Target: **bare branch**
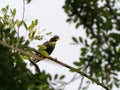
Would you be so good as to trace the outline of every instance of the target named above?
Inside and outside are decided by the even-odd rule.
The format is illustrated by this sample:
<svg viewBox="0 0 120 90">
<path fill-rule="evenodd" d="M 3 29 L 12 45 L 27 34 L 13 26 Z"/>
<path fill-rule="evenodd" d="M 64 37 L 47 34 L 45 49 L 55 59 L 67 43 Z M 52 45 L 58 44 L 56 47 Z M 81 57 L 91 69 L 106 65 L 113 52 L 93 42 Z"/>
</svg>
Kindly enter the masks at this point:
<svg viewBox="0 0 120 90">
<path fill-rule="evenodd" d="M 23 10 L 22 21 L 24 20 L 25 12 L 25 0 L 23 0 Z"/>
<path fill-rule="evenodd" d="M 23 22 L 24 21 L 25 11 L 25 0 L 21 1 L 23 2 L 23 8 L 22 13 L 22 17 L 21 21 Z M 17 32 L 17 37 L 19 38 L 20 27 L 18 27 Z"/>
<path fill-rule="evenodd" d="M 54 62 L 56 62 L 56 63 L 61 65 L 73 71 L 74 72 L 76 72 L 80 74 L 81 75 L 82 75 L 90 80 L 98 85 L 99 85 L 105 89 L 107 90 L 111 90 L 109 88 L 95 79 L 90 76 L 89 76 L 85 73 L 80 70 L 69 65 L 62 62 L 61 63 L 62 59 L 61 61 L 56 59 L 57 58 L 49 57 L 45 57 L 47 58 Z M 6 47 L 10 48 L 19 52 L 28 56 L 38 58 L 36 59 L 40 59 L 40 57 L 36 55 L 29 53 L 31 52 L 25 51 L 16 47 L 12 46 L 5 42 L 0 40 L 0 45 L 2 45 Z"/>
<path fill-rule="evenodd" d="M 78 90 L 80 90 L 82 86 L 84 80 L 84 76 L 82 76 L 80 83 Z M 85 67 L 83 70 L 84 73 L 88 72 L 87 71 L 88 66 L 89 68 L 89 64 L 86 66 Z"/>
</svg>

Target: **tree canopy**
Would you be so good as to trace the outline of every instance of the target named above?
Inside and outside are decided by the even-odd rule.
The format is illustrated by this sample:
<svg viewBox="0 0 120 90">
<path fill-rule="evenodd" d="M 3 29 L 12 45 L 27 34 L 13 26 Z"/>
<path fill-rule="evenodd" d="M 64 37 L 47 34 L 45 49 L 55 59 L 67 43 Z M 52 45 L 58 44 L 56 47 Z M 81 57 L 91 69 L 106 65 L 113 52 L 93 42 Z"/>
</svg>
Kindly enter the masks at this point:
<svg viewBox="0 0 120 90">
<path fill-rule="evenodd" d="M 68 16 L 67 22 L 72 22 L 76 24 L 76 28 L 78 28 L 82 26 L 86 33 L 86 39 L 82 39 L 84 38 L 80 36 L 77 38 L 74 37 L 72 38 L 75 43 L 78 44 L 82 43 L 83 45 L 84 46 L 79 48 L 81 48 L 81 54 L 79 60 L 80 61 L 75 61 L 74 64 L 79 67 L 78 68 L 82 69 L 86 67 L 85 72 L 89 75 L 102 83 L 110 88 L 112 88 L 114 84 L 117 87 L 119 87 L 120 83 L 119 76 L 118 78 L 118 73 L 120 70 L 120 63 L 119 65 L 120 59 L 120 35 L 120 18 L 119 20 L 120 14 L 120 7 L 116 4 L 119 3 L 119 0 L 66 0 L 65 3 L 65 5 L 63 7 L 65 11 Z"/>
<path fill-rule="evenodd" d="M 20 20 L 15 18 L 16 14 L 16 9 L 10 9 L 9 5 L 1 9 L 0 24 L 0 81 L 0 90 L 39 90 L 54 90 L 54 86 L 56 86 L 52 84 L 52 81 L 58 80 L 62 80 L 64 77 L 64 75 L 57 75 L 57 74 L 53 77 L 48 73 L 47 73 L 44 71 L 40 71 L 39 67 L 33 62 L 31 61 L 29 62 L 33 63 L 36 69 L 34 73 L 28 69 L 24 60 L 31 60 L 32 56 L 28 56 L 34 54 L 35 49 L 29 46 L 31 41 L 34 40 L 42 40 L 42 36 L 36 34 L 37 29 L 36 28 L 38 24 L 38 20 L 37 19 L 32 21 L 29 27 L 23 19 L 24 19 L 23 17 L 22 20 Z M 19 32 L 20 28 L 21 28 L 26 31 L 28 35 L 27 39 L 26 41 L 26 36 L 22 36 Z M 44 50 L 41 50 L 45 56 L 46 56 L 46 53 L 44 53 Z M 47 33 L 46 33 L 47 35 L 49 34 Z"/>
<path fill-rule="evenodd" d="M 120 87 L 120 82 L 119 75 L 120 67 L 119 63 L 120 59 L 120 23 L 120 8 L 117 3 L 120 3 L 120 1 L 118 0 L 65 0 L 65 4 L 64 4 L 63 8 L 65 12 L 68 16 L 67 22 L 70 23 L 75 23 L 75 26 L 78 30 L 81 26 L 86 33 L 86 37 L 82 37 L 80 34 L 79 37 L 72 37 L 73 42 L 78 45 L 80 45 L 80 54 L 79 61 L 73 61 L 74 65 L 78 68 L 75 68 L 62 62 L 55 58 L 49 56 L 47 52 L 45 52 L 44 48 L 46 47 L 38 45 L 39 50 L 40 49 L 39 53 L 40 53 L 45 57 L 69 69 L 71 73 L 72 73 L 76 72 L 84 77 L 87 77 L 90 81 L 99 85 L 104 88 L 104 89 L 109 90 L 113 89 L 113 85 L 114 86 L 118 88 Z M 39 23 L 38 19 L 32 20 L 29 26 L 24 20 L 24 12 L 26 11 L 23 11 L 23 15 L 22 19 L 18 19 L 15 17 L 17 12 L 15 8 L 11 9 L 8 4 L 8 6 L 4 7 L 1 9 L 0 20 L 0 80 L 1 78 L 0 85 L 0 90 L 8 90 L 6 89 L 15 90 L 57 90 L 63 90 L 63 87 L 69 83 L 64 82 L 63 80 L 65 76 L 56 74 L 53 76 L 45 71 L 41 71 L 39 67 L 32 61 L 30 60 L 35 57 L 38 58 L 40 57 L 35 55 L 35 52 L 37 52 L 35 48 L 30 46 L 30 43 L 35 40 L 43 40 L 43 37 L 48 35 L 52 33 L 48 32 L 44 36 L 40 34 L 37 34 L 38 25 Z M 25 59 L 31 62 L 35 68 L 35 74 L 26 67 Z M 19 31 L 21 29 L 26 32 L 26 36 L 21 35 Z M 85 86 L 87 87 L 82 88 L 83 90 L 87 90 L 89 86 Z M 76 79 L 74 76 L 72 80 L 71 78 L 71 82 L 75 80 Z M 27 0 L 27 4 L 31 2 L 31 0 Z M 25 5 L 25 0 L 23 0 L 23 1 Z M 81 84 L 83 80 L 83 78 L 82 77 Z M 82 48 L 81 46 L 80 44 L 82 44 Z"/>
</svg>

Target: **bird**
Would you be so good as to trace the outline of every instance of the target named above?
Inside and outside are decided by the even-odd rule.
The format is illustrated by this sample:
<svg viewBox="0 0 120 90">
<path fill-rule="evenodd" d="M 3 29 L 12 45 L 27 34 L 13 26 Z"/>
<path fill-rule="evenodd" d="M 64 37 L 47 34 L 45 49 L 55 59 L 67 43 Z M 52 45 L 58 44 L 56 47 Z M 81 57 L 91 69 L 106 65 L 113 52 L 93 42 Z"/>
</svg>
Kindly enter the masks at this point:
<svg viewBox="0 0 120 90">
<path fill-rule="evenodd" d="M 47 48 L 44 49 L 49 55 L 53 52 L 56 45 L 56 42 L 61 39 L 60 38 L 58 35 L 54 35 L 50 40 L 43 43 L 42 45 L 43 45 Z M 35 55 L 39 56 L 41 59 L 32 58 L 34 59 L 32 61 L 35 63 L 40 62 L 38 61 L 46 59 L 44 56 L 39 53 L 39 48 L 37 53 L 36 51 L 36 54 Z M 31 63 L 30 65 L 32 65 Z"/>
</svg>

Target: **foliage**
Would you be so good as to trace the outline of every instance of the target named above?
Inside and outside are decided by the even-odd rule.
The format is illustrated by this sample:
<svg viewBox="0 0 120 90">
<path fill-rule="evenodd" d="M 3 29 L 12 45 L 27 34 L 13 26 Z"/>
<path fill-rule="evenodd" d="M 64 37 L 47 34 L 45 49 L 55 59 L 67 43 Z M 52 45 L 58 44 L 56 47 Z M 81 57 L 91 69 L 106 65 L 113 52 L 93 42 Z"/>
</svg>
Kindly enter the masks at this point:
<svg viewBox="0 0 120 90">
<path fill-rule="evenodd" d="M 120 86 L 120 81 L 118 76 L 118 72 L 120 72 L 120 64 L 119 66 L 120 58 L 120 39 L 119 41 L 120 35 L 120 19 L 119 21 L 120 13 L 120 7 L 115 6 L 119 3 L 119 0 L 66 0 L 65 3 L 65 5 L 63 7 L 65 11 L 69 18 L 68 17 L 67 22 L 72 22 L 76 24 L 76 28 L 78 28 L 82 26 L 86 33 L 86 39 L 82 39 L 84 38 L 81 36 L 77 38 L 75 37 L 72 38 L 74 42 L 74 43 L 79 44 L 79 43 L 84 45 L 82 46 L 80 50 L 81 52 L 80 56 L 79 61 L 74 62 L 75 65 L 82 69 L 86 66 L 87 66 L 87 74 L 104 84 L 112 89 L 113 85 L 114 85 L 119 88 Z"/>
<path fill-rule="evenodd" d="M 54 90 L 54 88 L 51 83 L 52 77 L 51 75 L 46 73 L 45 71 L 37 72 L 37 69 L 34 74 L 26 66 L 26 62 L 25 64 L 24 59 L 29 59 L 33 58 L 31 57 L 26 56 L 21 53 L 20 53 L 15 50 L 5 47 L 0 44 L 0 90 L 37 90 Z M 9 6 L 5 6 L 7 7 L 1 9 L 2 12 L 0 18 L 0 41 L 2 41 L 6 42 L 12 46 L 14 46 L 20 49 L 25 49 L 23 50 L 28 51 L 32 53 L 33 53 L 34 49 L 30 47 L 29 46 L 31 41 L 34 40 L 42 40 L 41 36 L 36 34 L 37 29 L 36 28 L 38 24 L 38 20 L 37 19 L 33 21 L 32 21 L 30 25 L 27 25 L 25 21 L 17 19 L 16 18 L 16 9 L 10 9 Z M 27 35 L 25 36 L 20 35 L 21 30 L 27 32 L 28 36 L 28 38 Z M 63 79 L 63 77 L 62 77 L 59 79 Z M 27 41 L 26 38 L 27 37 Z M 20 29 L 21 28 L 23 29 Z"/>
</svg>

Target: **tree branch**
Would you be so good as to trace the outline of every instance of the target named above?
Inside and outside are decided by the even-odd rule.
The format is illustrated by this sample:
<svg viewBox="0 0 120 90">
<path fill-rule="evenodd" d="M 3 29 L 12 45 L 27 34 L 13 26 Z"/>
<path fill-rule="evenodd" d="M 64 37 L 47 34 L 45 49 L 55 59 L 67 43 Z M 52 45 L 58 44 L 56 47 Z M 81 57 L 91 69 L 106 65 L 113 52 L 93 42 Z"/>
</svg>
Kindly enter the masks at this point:
<svg viewBox="0 0 120 90">
<path fill-rule="evenodd" d="M 24 20 L 25 12 L 25 0 L 23 0 L 23 11 L 22 14 L 23 12 L 22 18 L 22 22 Z"/>
<path fill-rule="evenodd" d="M 21 21 L 23 22 L 24 21 L 25 13 L 25 0 L 22 0 L 23 5 L 22 16 Z M 20 27 L 18 27 L 17 32 L 17 37 L 19 38 Z"/>
<path fill-rule="evenodd" d="M 90 80 L 98 85 L 99 85 L 105 89 L 107 90 L 111 90 L 109 88 L 98 81 L 90 76 L 89 76 L 85 73 L 81 71 L 80 70 L 73 67 L 69 65 L 62 62 L 61 63 L 62 59 L 61 61 L 56 59 L 57 58 L 54 58 L 50 56 L 51 57 L 46 57 L 49 59 L 54 62 L 56 62 L 56 63 L 61 65 L 71 70 L 71 71 L 79 73 L 81 75 L 82 75 Z M 31 52 L 25 51 L 16 47 L 12 46 L 5 42 L 0 40 L 0 45 L 4 45 L 2 46 L 7 47 L 17 51 L 28 56 L 37 58 L 38 59 L 42 59 L 38 56 L 30 53 Z M 35 67 L 36 67 L 36 66 L 35 65 Z"/>
</svg>

